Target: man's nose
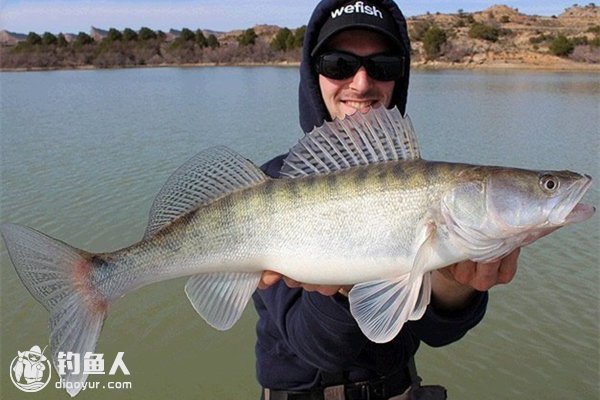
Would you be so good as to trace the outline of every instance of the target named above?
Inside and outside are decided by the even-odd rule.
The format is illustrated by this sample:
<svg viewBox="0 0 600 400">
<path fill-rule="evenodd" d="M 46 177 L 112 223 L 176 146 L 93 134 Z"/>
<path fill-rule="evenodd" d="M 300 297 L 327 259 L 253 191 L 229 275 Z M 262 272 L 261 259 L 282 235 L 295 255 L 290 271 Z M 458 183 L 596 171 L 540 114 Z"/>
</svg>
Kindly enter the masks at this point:
<svg viewBox="0 0 600 400">
<path fill-rule="evenodd" d="M 354 75 L 350 84 L 350 88 L 351 88 L 359 92 L 363 93 L 368 91 L 371 85 L 371 78 L 368 74 L 364 66 L 361 66 L 358 71 Z"/>
</svg>

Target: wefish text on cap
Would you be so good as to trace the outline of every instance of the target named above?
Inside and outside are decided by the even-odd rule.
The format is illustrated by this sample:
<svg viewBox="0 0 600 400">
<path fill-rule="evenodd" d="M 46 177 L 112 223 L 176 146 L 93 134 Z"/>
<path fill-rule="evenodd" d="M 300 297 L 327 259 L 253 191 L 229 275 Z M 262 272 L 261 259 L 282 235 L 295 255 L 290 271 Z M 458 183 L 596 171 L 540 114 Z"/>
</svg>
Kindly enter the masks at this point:
<svg viewBox="0 0 600 400">
<path fill-rule="evenodd" d="M 376 6 L 372 5 L 365 5 L 363 1 L 358 1 L 352 5 L 350 4 L 343 6 L 331 12 L 331 18 L 334 19 L 344 14 L 360 13 L 381 18 L 382 19 L 384 18 L 383 13 Z"/>
<path fill-rule="evenodd" d="M 337 8 L 330 11 L 328 18 L 323 24 L 319 32 L 316 45 L 311 52 L 311 56 L 315 56 L 323 49 L 325 44 L 336 34 L 345 30 L 356 29 L 364 29 L 374 31 L 383 35 L 394 46 L 399 49 L 403 49 L 400 31 L 391 13 L 384 6 L 378 5 L 373 2 L 359 0 L 357 1 L 351 1 Z"/>
</svg>

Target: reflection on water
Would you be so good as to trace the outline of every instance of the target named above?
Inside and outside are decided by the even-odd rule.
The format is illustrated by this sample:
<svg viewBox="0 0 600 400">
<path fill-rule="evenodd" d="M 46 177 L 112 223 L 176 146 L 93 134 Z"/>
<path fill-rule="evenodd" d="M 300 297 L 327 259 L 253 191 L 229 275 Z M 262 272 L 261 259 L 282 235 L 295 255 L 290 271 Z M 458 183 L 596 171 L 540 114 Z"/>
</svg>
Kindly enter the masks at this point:
<svg viewBox="0 0 600 400">
<path fill-rule="evenodd" d="M 300 136 L 296 110 L 297 68 L 168 68 L 100 71 L 73 71 L 0 74 L 1 97 L 0 136 L 0 220 L 26 224 L 89 251 L 111 251 L 141 239 L 151 202 L 170 173 L 201 149 L 218 144 L 225 144 L 259 163 L 287 150 Z M 493 290 L 487 315 L 483 323 L 456 344 L 440 349 L 423 348 L 419 354 L 419 369 L 427 382 L 445 384 L 454 399 L 594 399 L 599 394 L 599 222 L 597 215 L 590 221 L 560 231 L 523 250 L 518 276 L 513 283 Z M 599 81 L 596 75 L 536 73 L 475 73 L 453 72 L 413 73 L 409 109 L 427 159 L 582 171 L 599 178 Z M 124 351 L 133 389 L 126 391 L 87 391 L 80 398 L 204 398 L 237 399 L 256 398 L 258 391 L 254 375 L 254 312 L 250 309 L 230 332 L 218 332 L 208 327 L 193 311 L 183 293 L 184 278 L 146 287 L 113 304 L 97 347 L 110 361 L 118 351 Z M 1 365 L 7 367 L 18 349 L 47 344 L 47 314 L 19 282 L 2 244 L 0 248 Z M 0 374 L 0 398 L 23 398 L 5 374 Z M 586 197 L 587 202 L 600 205 L 597 184 Z M 43 398 L 64 398 L 64 393 L 46 387 Z"/>
</svg>

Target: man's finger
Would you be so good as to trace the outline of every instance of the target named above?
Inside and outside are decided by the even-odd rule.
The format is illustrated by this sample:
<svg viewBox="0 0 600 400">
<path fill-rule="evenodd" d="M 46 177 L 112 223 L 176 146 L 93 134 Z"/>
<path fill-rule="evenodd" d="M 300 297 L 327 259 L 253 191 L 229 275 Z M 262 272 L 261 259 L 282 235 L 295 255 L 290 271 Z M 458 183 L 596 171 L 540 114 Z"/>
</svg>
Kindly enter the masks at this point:
<svg viewBox="0 0 600 400">
<path fill-rule="evenodd" d="M 302 284 L 288 277 L 284 276 L 283 279 L 287 286 L 291 288 L 298 288 L 302 286 Z"/>
<path fill-rule="evenodd" d="M 258 287 L 260 289 L 265 289 L 274 284 L 281 279 L 281 274 L 271 271 L 264 271 L 259 282 Z"/>
<path fill-rule="evenodd" d="M 498 275 L 498 283 L 505 284 L 511 282 L 515 276 L 517 271 L 518 262 L 518 258 L 520 253 L 520 248 L 518 248 L 503 259 L 499 268 Z"/>
</svg>

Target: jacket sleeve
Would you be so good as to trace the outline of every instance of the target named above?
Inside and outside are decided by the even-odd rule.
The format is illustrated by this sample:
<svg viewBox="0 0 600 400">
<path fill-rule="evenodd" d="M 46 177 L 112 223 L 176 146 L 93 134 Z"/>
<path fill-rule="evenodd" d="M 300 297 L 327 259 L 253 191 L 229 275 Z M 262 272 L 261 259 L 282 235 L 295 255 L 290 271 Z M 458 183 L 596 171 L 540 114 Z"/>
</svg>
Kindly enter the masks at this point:
<svg viewBox="0 0 600 400">
<path fill-rule="evenodd" d="M 339 295 L 331 296 L 324 296 L 314 292 L 308 292 L 301 289 L 290 289 L 281 281 L 266 290 L 258 290 L 257 294 L 265 308 L 258 313 L 267 313 L 266 317 L 270 319 L 287 345 L 295 354 L 306 362 L 320 369 L 328 371 L 337 371 L 351 365 L 369 342 L 350 313 L 347 299 Z M 434 347 L 446 345 L 460 339 L 483 318 L 487 301 L 487 293 L 480 293 L 466 309 L 456 313 L 443 313 L 431 305 L 421 320 L 408 322 L 403 329 L 410 330 L 412 336 Z"/>
<path fill-rule="evenodd" d="M 408 322 L 407 325 L 418 339 L 433 347 L 439 347 L 444 346 L 459 340 L 471 329 L 477 325 L 483 318 L 487 309 L 488 296 L 488 292 L 478 292 L 467 307 L 459 311 L 453 312 L 438 310 L 433 302 L 429 305 L 424 315 L 420 320 Z"/>
<path fill-rule="evenodd" d="M 265 290 L 258 290 L 256 294 L 264 306 L 263 310 L 258 309 L 259 315 L 266 312 L 261 318 L 266 317 L 275 325 L 279 335 L 286 343 L 287 347 L 305 362 L 319 369 L 329 371 L 338 371 L 353 362 L 367 342 L 366 338 L 362 333 L 349 311 L 347 300 L 340 295 L 330 296 L 324 296 L 314 292 L 308 292 L 302 289 L 289 289 L 283 281 L 279 282 Z"/>
</svg>

